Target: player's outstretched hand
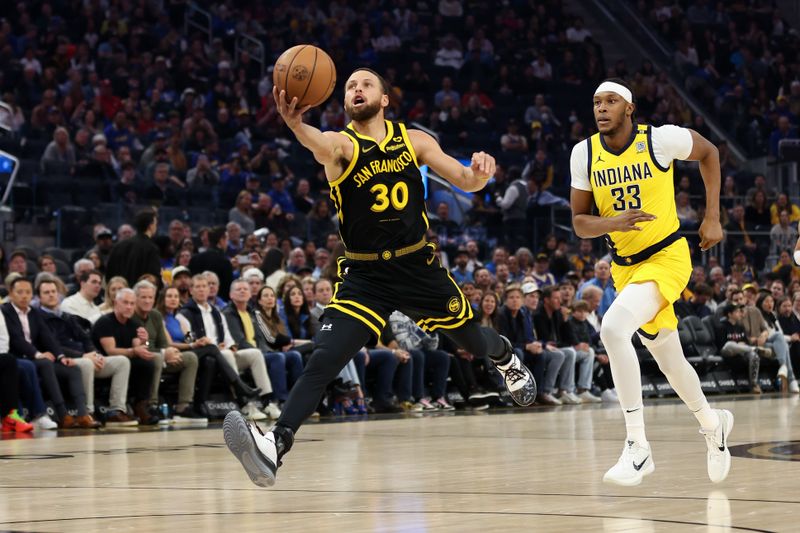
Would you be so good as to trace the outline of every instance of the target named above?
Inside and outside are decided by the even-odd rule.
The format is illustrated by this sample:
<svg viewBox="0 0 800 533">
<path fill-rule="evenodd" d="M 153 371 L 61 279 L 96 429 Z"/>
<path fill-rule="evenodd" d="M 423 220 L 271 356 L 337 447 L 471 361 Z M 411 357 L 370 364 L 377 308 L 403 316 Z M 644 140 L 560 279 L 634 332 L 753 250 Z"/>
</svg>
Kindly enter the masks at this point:
<svg viewBox="0 0 800 533">
<path fill-rule="evenodd" d="M 298 109 L 297 106 L 298 101 L 297 97 L 292 98 L 291 102 L 287 102 L 285 90 L 278 91 L 277 87 L 273 86 L 273 95 L 276 103 L 277 109 L 287 126 L 291 129 L 293 129 L 302 124 L 302 114 L 312 107 L 308 105 Z"/>
<path fill-rule="evenodd" d="M 706 218 L 701 224 L 698 232 L 701 239 L 700 245 L 701 250 L 705 251 L 711 248 L 720 242 L 723 238 L 723 232 L 721 224 L 719 220 L 713 220 Z"/>
<path fill-rule="evenodd" d="M 481 151 L 479 152 L 473 153 L 471 161 L 471 168 L 475 177 L 485 181 L 494 175 L 496 168 L 495 159 L 487 153 Z"/>
<path fill-rule="evenodd" d="M 653 215 L 638 209 L 630 209 L 617 216 L 610 219 L 612 223 L 611 231 L 627 232 L 630 231 L 641 231 L 642 228 L 636 225 L 637 223 L 653 221 L 657 218 Z"/>
</svg>

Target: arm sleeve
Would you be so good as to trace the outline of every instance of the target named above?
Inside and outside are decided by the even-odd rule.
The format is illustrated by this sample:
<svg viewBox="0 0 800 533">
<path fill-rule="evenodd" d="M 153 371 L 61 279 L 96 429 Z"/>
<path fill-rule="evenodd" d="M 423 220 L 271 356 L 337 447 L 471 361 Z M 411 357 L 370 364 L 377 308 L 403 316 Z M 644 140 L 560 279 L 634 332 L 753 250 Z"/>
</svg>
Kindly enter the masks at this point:
<svg viewBox="0 0 800 533">
<path fill-rule="evenodd" d="M 507 189 L 502 199 L 500 199 L 496 202 L 501 209 L 507 209 L 517 200 L 519 193 L 518 189 L 512 183 Z"/>
<path fill-rule="evenodd" d="M 580 142 L 573 147 L 570 158 L 571 186 L 573 188 L 585 191 L 592 191 L 588 173 L 587 159 L 588 157 L 588 150 L 587 143 L 590 141 L 587 139 Z"/>
<path fill-rule="evenodd" d="M 686 160 L 691 153 L 693 147 L 693 143 L 690 130 L 685 128 L 673 125 L 665 125 L 657 128 L 652 128 L 651 137 L 652 146 L 654 155 L 657 161 L 661 166 L 666 168 L 670 166 L 673 160 Z"/>
</svg>

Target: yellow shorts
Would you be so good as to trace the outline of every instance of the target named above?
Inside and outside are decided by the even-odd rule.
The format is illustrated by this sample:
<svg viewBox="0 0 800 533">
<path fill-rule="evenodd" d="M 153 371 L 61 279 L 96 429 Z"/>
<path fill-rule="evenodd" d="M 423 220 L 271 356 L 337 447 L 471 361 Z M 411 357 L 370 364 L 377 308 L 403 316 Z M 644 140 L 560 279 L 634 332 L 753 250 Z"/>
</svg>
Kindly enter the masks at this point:
<svg viewBox="0 0 800 533">
<path fill-rule="evenodd" d="M 650 335 L 656 335 L 660 329 L 676 330 L 678 321 L 672 304 L 680 298 L 682 292 L 687 285 L 693 268 L 686 238 L 682 238 L 640 263 L 630 266 L 622 266 L 612 262 L 611 272 L 615 287 L 619 294 L 628 284 L 647 282 L 651 281 L 656 283 L 660 292 L 668 304 L 657 313 L 654 319 L 640 328 Z"/>
</svg>

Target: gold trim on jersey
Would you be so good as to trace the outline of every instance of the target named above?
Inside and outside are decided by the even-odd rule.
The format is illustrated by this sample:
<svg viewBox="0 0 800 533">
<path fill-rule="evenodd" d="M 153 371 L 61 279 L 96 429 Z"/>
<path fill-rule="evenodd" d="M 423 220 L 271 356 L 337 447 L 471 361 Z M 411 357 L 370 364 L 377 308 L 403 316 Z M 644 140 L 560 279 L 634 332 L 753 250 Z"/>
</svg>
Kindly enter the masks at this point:
<svg viewBox="0 0 800 533">
<path fill-rule="evenodd" d="M 374 332 L 379 339 L 382 331 L 385 326 L 385 321 L 375 312 L 362 304 L 349 300 L 341 300 L 336 297 L 340 286 L 343 282 L 336 282 L 333 295 L 326 309 L 330 307 L 348 315 L 362 322 Z M 342 263 L 347 259 L 344 257 L 337 258 L 337 276 L 342 280 Z"/>
<path fill-rule="evenodd" d="M 377 252 L 368 252 L 364 253 L 345 251 L 345 257 L 352 260 L 366 261 L 389 260 L 395 258 L 404 256 L 415 252 L 425 247 L 428 243 L 424 236 L 420 241 L 412 245 L 395 250 L 385 250 L 379 253 Z"/>
<path fill-rule="evenodd" d="M 352 141 L 354 148 L 353 155 L 348 165 L 340 176 L 336 180 L 328 182 L 331 187 L 337 186 L 349 176 L 356 164 L 359 154 L 359 150 L 360 150 L 358 141 L 351 135 L 346 131 L 342 130 L 342 131 L 337 132 L 348 137 Z"/>
<path fill-rule="evenodd" d="M 394 134 L 394 127 L 392 122 L 386 119 L 385 118 L 386 134 L 384 139 L 379 142 L 375 139 L 369 136 L 357 132 L 353 126 L 353 122 L 348 123 L 346 127 L 352 131 L 358 138 L 374 142 L 378 146 L 381 151 L 386 152 L 385 146 L 391 141 Z"/>
<path fill-rule="evenodd" d="M 404 124 L 398 123 L 404 141 L 407 147 L 408 151 L 409 151 L 416 166 L 419 168 L 418 160 L 413 146 L 407 133 L 407 130 Z"/>
<path fill-rule="evenodd" d="M 343 211 L 342 209 L 343 199 L 340 188 L 337 183 L 337 185 L 332 185 L 329 195 L 334 204 L 336 210 L 340 225 L 343 223 Z"/>
</svg>

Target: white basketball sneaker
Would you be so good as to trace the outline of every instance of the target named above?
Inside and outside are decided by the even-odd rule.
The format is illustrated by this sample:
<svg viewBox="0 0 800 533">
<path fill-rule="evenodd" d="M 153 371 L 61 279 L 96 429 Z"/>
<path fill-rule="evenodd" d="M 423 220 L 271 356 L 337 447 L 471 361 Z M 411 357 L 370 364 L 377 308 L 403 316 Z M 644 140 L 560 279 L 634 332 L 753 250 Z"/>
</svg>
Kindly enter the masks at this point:
<svg viewBox="0 0 800 533">
<path fill-rule="evenodd" d="M 617 463 L 604 474 L 603 482 L 624 486 L 635 486 L 640 484 L 644 476 L 651 474 L 655 469 L 654 463 L 649 445 L 643 446 L 635 441 L 627 440 L 621 455 Z"/>
<path fill-rule="evenodd" d="M 726 479 L 730 469 L 731 460 L 731 456 L 728 445 L 728 438 L 734 426 L 734 418 L 732 413 L 727 410 L 716 409 L 720 422 L 714 430 L 706 431 L 701 429 L 700 432 L 705 437 L 708 449 L 707 456 L 707 469 L 710 480 L 714 483 L 718 483 Z"/>
</svg>

